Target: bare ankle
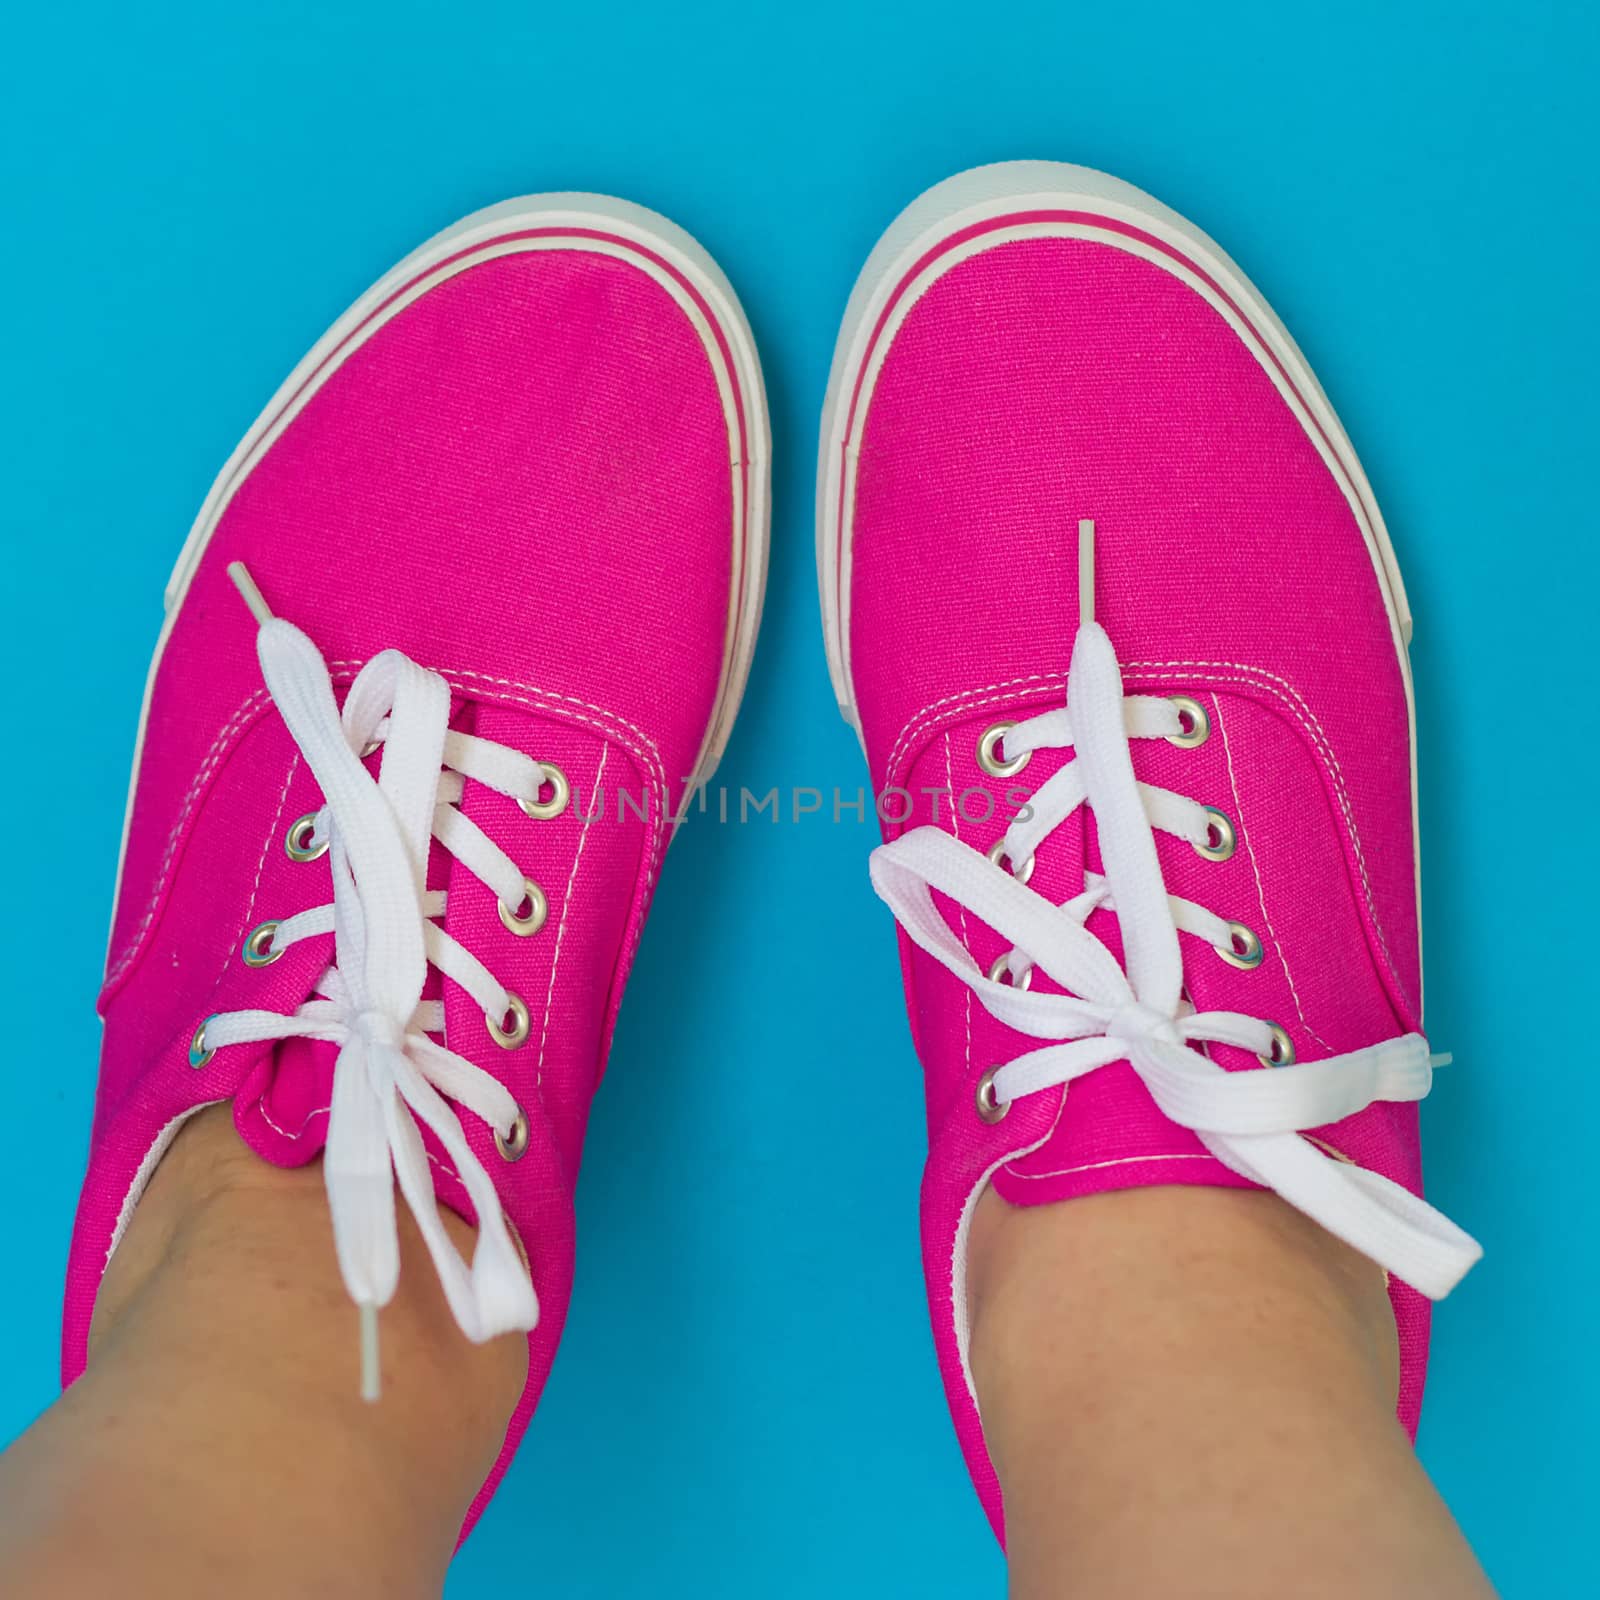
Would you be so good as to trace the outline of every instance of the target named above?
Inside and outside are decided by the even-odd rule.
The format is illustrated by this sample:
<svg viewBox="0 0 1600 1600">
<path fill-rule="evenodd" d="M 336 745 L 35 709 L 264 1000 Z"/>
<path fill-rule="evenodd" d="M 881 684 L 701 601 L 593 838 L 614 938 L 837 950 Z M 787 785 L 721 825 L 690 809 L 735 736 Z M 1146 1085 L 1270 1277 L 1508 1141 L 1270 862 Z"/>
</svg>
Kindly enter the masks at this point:
<svg viewBox="0 0 1600 1600">
<path fill-rule="evenodd" d="M 1129 1319 L 1151 1319 L 1175 1331 L 1191 1320 L 1224 1320 L 1270 1336 L 1274 1321 L 1298 1340 L 1309 1335 L 1343 1346 L 1368 1395 L 1392 1410 L 1398 1381 L 1398 1347 L 1385 1276 L 1374 1264 L 1270 1193 L 1232 1189 L 1163 1187 L 1105 1193 L 1047 1207 L 1012 1208 L 991 1191 L 983 1196 L 974 1219 L 967 1265 L 974 1369 L 991 1369 L 994 1383 L 1013 1381 L 1029 1362 L 1027 1343 L 1048 1326 L 1052 1337 L 1125 1338 Z"/>
<path fill-rule="evenodd" d="M 1100 1600 L 1160 1592 L 1402 1597 L 1488 1595 L 1490 1591 L 1396 1423 L 1397 1337 L 1383 1273 L 1275 1197 L 1260 1191 L 1171 1188 L 1108 1193 L 1051 1206 L 1013 1210 L 991 1192 L 977 1208 L 969 1253 L 970 1361 L 987 1445 L 1003 1489 L 1013 1594 L 1030 1600 L 1089 1594 Z M 1195 1588 L 1196 1573 L 1227 1574 L 1226 1587 Z"/>
<path fill-rule="evenodd" d="M 398 1221 L 402 1261 L 400 1288 L 380 1319 L 384 1393 L 377 1406 L 358 1399 L 357 1317 L 338 1276 L 320 1166 L 283 1170 L 262 1161 L 239 1140 L 227 1105 L 200 1112 L 181 1132 L 154 1175 L 107 1270 L 96 1305 L 87 1376 L 99 1385 L 137 1392 L 140 1416 L 220 1407 L 234 1439 L 259 1438 L 261 1473 L 277 1470 L 268 1454 L 281 1446 L 297 1452 L 296 1483 L 314 1485 L 327 1471 L 369 1479 L 391 1491 L 395 1521 L 418 1529 L 437 1516 L 447 1552 L 471 1495 L 491 1469 L 526 1377 L 527 1341 L 514 1334 L 475 1347 L 464 1338 L 448 1310 L 414 1222 L 402 1207 Z M 474 1231 L 458 1217 L 444 1216 L 458 1249 L 470 1255 Z M 298 1417 L 294 1438 L 278 1442 L 282 1415 Z M 418 1482 L 395 1463 L 416 1463 Z"/>
<path fill-rule="evenodd" d="M 263 1164 L 244 1144 L 234 1128 L 231 1104 L 218 1104 L 199 1111 L 184 1124 L 154 1172 L 107 1267 L 96 1298 L 87 1354 L 91 1364 L 155 1277 L 192 1245 L 195 1234 L 229 1198 L 259 1188 L 267 1190 L 274 1204 L 289 1202 L 307 1185 L 320 1186 L 317 1167 L 286 1171 Z"/>
</svg>

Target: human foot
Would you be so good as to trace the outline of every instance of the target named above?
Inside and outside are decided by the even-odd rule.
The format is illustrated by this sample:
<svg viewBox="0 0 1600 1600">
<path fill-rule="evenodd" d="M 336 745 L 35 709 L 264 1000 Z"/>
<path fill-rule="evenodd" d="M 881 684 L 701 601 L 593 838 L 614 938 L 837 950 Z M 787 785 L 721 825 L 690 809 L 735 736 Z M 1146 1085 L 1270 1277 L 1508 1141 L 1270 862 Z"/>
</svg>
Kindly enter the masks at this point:
<svg viewBox="0 0 1600 1600">
<path fill-rule="evenodd" d="M 675 813 L 689 784 L 709 776 L 726 742 L 753 650 L 765 568 L 768 451 L 764 399 L 752 341 L 731 289 L 704 252 L 664 218 L 600 196 L 551 195 L 510 202 L 465 219 L 402 262 L 339 319 L 286 382 L 217 478 L 179 562 L 145 699 L 102 1007 L 106 1033 L 90 1160 L 69 1266 L 62 1369 L 69 1384 L 83 1370 L 97 1289 L 145 1187 L 178 1129 L 200 1106 L 230 1100 L 239 1137 L 266 1162 L 293 1167 L 322 1157 L 343 1283 L 362 1310 L 362 1385 L 378 1388 L 377 1320 L 398 1274 L 394 1172 L 422 1231 L 455 1320 L 472 1340 L 528 1329 L 528 1380 L 467 1526 L 483 1507 L 525 1428 L 555 1354 L 572 1280 L 574 1186 L 590 1104 Z M 470 1266 L 440 1221 L 435 1199 L 477 1226 Z M 357 1384 L 355 1310 L 348 1345 L 326 1353 Z"/>
<path fill-rule="evenodd" d="M 1156 1183 L 1269 1188 L 1387 1267 L 1401 1353 L 1400 1418 L 1415 1427 L 1426 1355 L 1429 1306 L 1477 1259 L 1476 1244 L 1422 1202 L 1415 1101 L 1428 1091 L 1433 1063 L 1422 1035 L 1407 606 L 1385 530 L 1354 452 L 1299 352 L 1249 283 L 1199 231 L 1132 187 L 1076 167 L 1017 162 L 961 174 L 912 204 L 875 249 L 853 292 L 830 376 L 819 476 L 819 567 L 829 664 L 842 709 L 861 735 L 879 795 L 899 791 L 872 879 L 900 921 L 913 1035 L 926 1071 L 931 1150 L 923 1192 L 923 1243 L 940 1365 L 969 1466 L 998 1532 L 1001 1497 L 973 1399 L 966 1274 L 973 1208 L 990 1188 L 1018 1207 Z"/>
<path fill-rule="evenodd" d="M 396 1218 L 402 1267 L 395 1295 L 383 1309 L 383 1404 L 363 1405 L 348 1361 L 328 1358 L 349 1348 L 351 1310 L 329 1233 L 323 1176 L 319 1166 L 279 1167 L 259 1159 L 237 1135 L 231 1106 L 219 1103 L 187 1119 L 142 1196 L 97 1293 L 87 1370 L 0 1458 L 0 1565 L 7 1595 L 47 1598 L 116 1592 L 130 1598 L 226 1592 L 239 1600 L 305 1594 L 437 1597 L 467 1511 L 499 1454 L 528 1371 L 528 1340 L 514 1334 L 471 1345 L 452 1317 L 416 1222 L 403 1207 Z M 444 1215 L 454 1246 L 470 1254 L 473 1230 L 460 1216 Z"/>
</svg>

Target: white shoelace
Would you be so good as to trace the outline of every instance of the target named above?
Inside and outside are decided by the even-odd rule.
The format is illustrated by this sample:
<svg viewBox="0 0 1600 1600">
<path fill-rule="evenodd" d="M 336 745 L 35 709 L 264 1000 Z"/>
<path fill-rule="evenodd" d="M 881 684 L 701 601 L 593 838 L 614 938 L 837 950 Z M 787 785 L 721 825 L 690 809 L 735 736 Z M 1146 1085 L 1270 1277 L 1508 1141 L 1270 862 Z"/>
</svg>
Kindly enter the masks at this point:
<svg viewBox="0 0 1600 1600">
<path fill-rule="evenodd" d="M 1415 1033 L 1317 1062 L 1272 1065 L 1281 1031 L 1266 1021 L 1235 1012 L 1195 1012 L 1185 999 L 1179 929 L 1228 949 L 1237 926 L 1194 903 L 1167 895 L 1152 828 L 1204 845 L 1216 824 L 1215 814 L 1189 798 L 1136 781 L 1128 741 L 1181 734 L 1181 716 L 1170 700 L 1126 696 L 1109 636 L 1093 619 L 1093 523 L 1080 523 L 1081 618 L 1069 669 L 1069 705 L 1019 723 L 1003 735 L 1007 762 L 1033 750 L 1072 746 L 1076 757 L 1042 785 L 1003 836 L 1005 869 L 938 828 L 924 825 L 873 851 L 873 886 L 914 942 L 970 987 L 989 1012 L 1009 1027 L 1049 1043 L 1001 1065 L 984 1084 L 992 1119 L 1019 1097 L 1068 1083 L 1115 1061 L 1130 1061 L 1165 1116 L 1190 1130 L 1228 1168 L 1267 1187 L 1430 1298 L 1446 1295 L 1482 1253 L 1478 1243 L 1439 1212 L 1387 1178 L 1326 1154 L 1301 1135 L 1380 1101 L 1416 1101 L 1428 1093 L 1435 1063 L 1424 1037 Z M 1037 846 L 1084 803 L 1094 812 L 1106 874 L 1087 874 L 1083 893 L 1058 907 L 1024 885 Z M 981 970 L 935 905 L 932 891 L 948 896 L 1012 944 L 1008 983 Z M 1257 1053 L 1271 1070 L 1228 1072 L 1188 1042 L 1222 1043 Z M 1096 907 L 1115 909 L 1127 970 L 1083 924 Z M 1031 992 L 1024 981 L 1035 964 L 1068 994 Z"/>
<path fill-rule="evenodd" d="M 435 839 L 514 910 L 525 902 L 526 881 L 514 862 L 457 808 L 464 776 L 525 802 L 538 799 L 545 769 L 525 754 L 448 729 L 450 690 L 443 679 L 392 650 L 372 658 L 353 680 L 341 717 L 324 657 L 299 629 L 273 616 L 242 563 L 228 569 L 259 623 L 257 650 L 266 686 L 326 800 L 316 820 L 315 840 L 328 843 L 333 902 L 284 919 L 271 931 L 271 951 L 332 930 L 336 954 L 312 998 L 291 1015 L 254 1009 L 217 1014 L 204 1022 L 204 1048 L 297 1037 L 325 1040 L 338 1046 L 323 1168 L 339 1265 L 348 1293 L 361 1311 L 362 1395 L 378 1398 L 377 1311 L 394 1296 L 399 1273 L 395 1180 L 420 1228 L 456 1322 L 473 1342 L 537 1324 L 538 1302 L 488 1173 L 468 1144 L 450 1100 L 482 1119 L 502 1137 L 527 1129 L 516 1099 L 491 1074 L 428 1037 L 444 1031 L 444 1003 L 421 999 L 429 964 L 470 993 L 488 1018 L 503 1023 L 514 999 L 476 957 L 440 927 L 447 895 L 425 887 L 430 840 Z M 470 1267 L 454 1247 L 441 1220 L 419 1120 L 438 1138 L 478 1213 L 478 1235 Z M 374 781 L 360 757 L 381 741 L 381 775 Z"/>
</svg>

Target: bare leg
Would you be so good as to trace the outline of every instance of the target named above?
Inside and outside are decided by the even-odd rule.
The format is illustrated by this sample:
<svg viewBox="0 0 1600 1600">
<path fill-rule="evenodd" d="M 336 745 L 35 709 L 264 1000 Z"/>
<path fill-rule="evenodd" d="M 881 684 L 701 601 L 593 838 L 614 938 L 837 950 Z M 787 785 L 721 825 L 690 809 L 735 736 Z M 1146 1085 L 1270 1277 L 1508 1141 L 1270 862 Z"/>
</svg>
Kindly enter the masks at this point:
<svg viewBox="0 0 1600 1600">
<path fill-rule="evenodd" d="M 519 1335 L 474 1348 L 455 1329 L 418 1234 L 402 1206 L 402 1287 L 382 1319 L 384 1396 L 375 1406 L 359 1400 L 356 1320 L 337 1273 L 320 1170 L 281 1171 L 257 1160 L 236 1138 L 227 1106 L 200 1113 L 181 1133 L 150 1185 L 101 1288 L 86 1374 L 0 1458 L 0 1564 L 6 1596 L 22 1600 L 115 1593 L 124 1600 L 222 1592 L 243 1600 L 269 1596 L 438 1595 L 465 1509 L 492 1465 L 525 1376 L 526 1344 Z M 456 1222 L 458 1245 L 471 1231 Z"/>
<path fill-rule="evenodd" d="M 1012 1593 L 1021 1600 L 1147 1600 L 1157 1595 L 1236 1600 L 1362 1596 L 1364 1600 L 1475 1600 L 1494 1593 L 1393 1416 L 1398 1364 L 1393 1321 L 1380 1271 L 1271 1194 L 1219 1189 L 1157 1187 L 1020 1210 L 987 1193 L 976 1215 L 971 1246 L 972 1364 L 988 1442 L 1005 1494 Z"/>
</svg>

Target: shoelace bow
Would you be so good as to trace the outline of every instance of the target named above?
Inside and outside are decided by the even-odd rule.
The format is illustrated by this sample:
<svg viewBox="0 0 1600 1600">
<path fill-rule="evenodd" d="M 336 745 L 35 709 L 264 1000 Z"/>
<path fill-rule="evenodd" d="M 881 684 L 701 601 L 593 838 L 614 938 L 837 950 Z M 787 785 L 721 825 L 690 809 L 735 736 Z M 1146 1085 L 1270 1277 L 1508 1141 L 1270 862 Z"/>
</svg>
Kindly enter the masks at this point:
<svg viewBox="0 0 1600 1600">
<path fill-rule="evenodd" d="M 508 857 L 456 808 L 464 775 L 523 801 L 536 799 L 545 776 L 538 762 L 516 751 L 449 730 L 449 685 L 395 650 L 373 657 L 353 681 L 341 716 L 324 658 L 302 631 L 273 615 L 241 563 L 228 569 L 259 623 L 257 650 L 266 686 L 326 800 L 315 827 L 332 867 L 333 902 L 279 922 L 273 934 L 274 949 L 332 930 L 336 952 L 312 999 L 290 1014 L 244 1009 L 206 1019 L 205 1047 L 300 1037 L 324 1040 L 338 1046 L 323 1166 L 338 1261 L 346 1289 L 361 1311 L 362 1394 L 378 1397 L 377 1311 L 394 1296 L 400 1270 L 394 1184 L 415 1216 L 456 1322 L 473 1342 L 537 1324 L 538 1302 L 488 1173 L 467 1142 L 451 1100 L 505 1135 L 526 1125 L 516 1099 L 493 1075 L 429 1037 L 444 1030 L 444 1004 L 422 999 L 429 964 L 465 988 L 493 1019 L 504 1021 L 513 998 L 476 958 L 440 927 L 446 896 L 425 886 L 430 842 L 435 837 L 511 907 L 523 904 L 526 881 Z M 437 1137 L 476 1210 L 479 1231 L 470 1266 L 455 1248 L 442 1223 L 419 1121 Z M 360 756 L 381 740 L 383 753 L 379 778 L 369 775 Z"/>
<path fill-rule="evenodd" d="M 1071 658 L 1067 706 L 1016 724 L 1003 737 L 1008 761 L 1032 750 L 1072 746 L 1076 757 L 1042 785 L 1004 837 L 1005 868 L 935 826 L 920 826 L 872 853 L 873 886 L 913 941 L 972 989 L 986 1009 L 1005 1025 L 1048 1043 L 1002 1064 L 984 1083 L 996 1116 L 1016 1098 L 1065 1084 L 1116 1061 L 1129 1061 L 1166 1117 L 1194 1132 L 1222 1164 L 1271 1190 L 1432 1299 L 1446 1295 L 1482 1253 L 1478 1243 L 1435 1209 L 1382 1175 L 1328 1155 L 1300 1135 L 1380 1101 L 1417 1101 L 1428 1093 L 1436 1060 L 1416 1033 L 1315 1062 L 1273 1065 L 1274 1025 L 1237 1012 L 1195 1012 L 1185 999 L 1179 928 L 1226 946 L 1233 925 L 1201 906 L 1167 895 L 1152 827 L 1203 843 L 1213 820 L 1199 803 L 1136 780 L 1128 741 L 1134 737 L 1169 737 L 1182 731 L 1179 713 L 1169 700 L 1126 696 L 1111 640 L 1093 617 L 1093 523 L 1080 523 L 1081 618 Z M 1094 812 L 1105 872 L 1087 875 L 1084 892 L 1058 907 L 1024 885 L 1034 851 L 1081 804 Z M 1008 983 L 980 969 L 933 902 L 934 890 L 952 899 L 1009 941 Z M 1188 1045 L 1204 1041 L 1236 1046 L 1263 1057 L 1264 1070 L 1230 1072 Z M 1122 936 L 1126 969 L 1083 924 L 1094 908 L 1114 909 Z M 1029 991 L 1022 980 L 1035 964 L 1067 994 Z"/>
</svg>

